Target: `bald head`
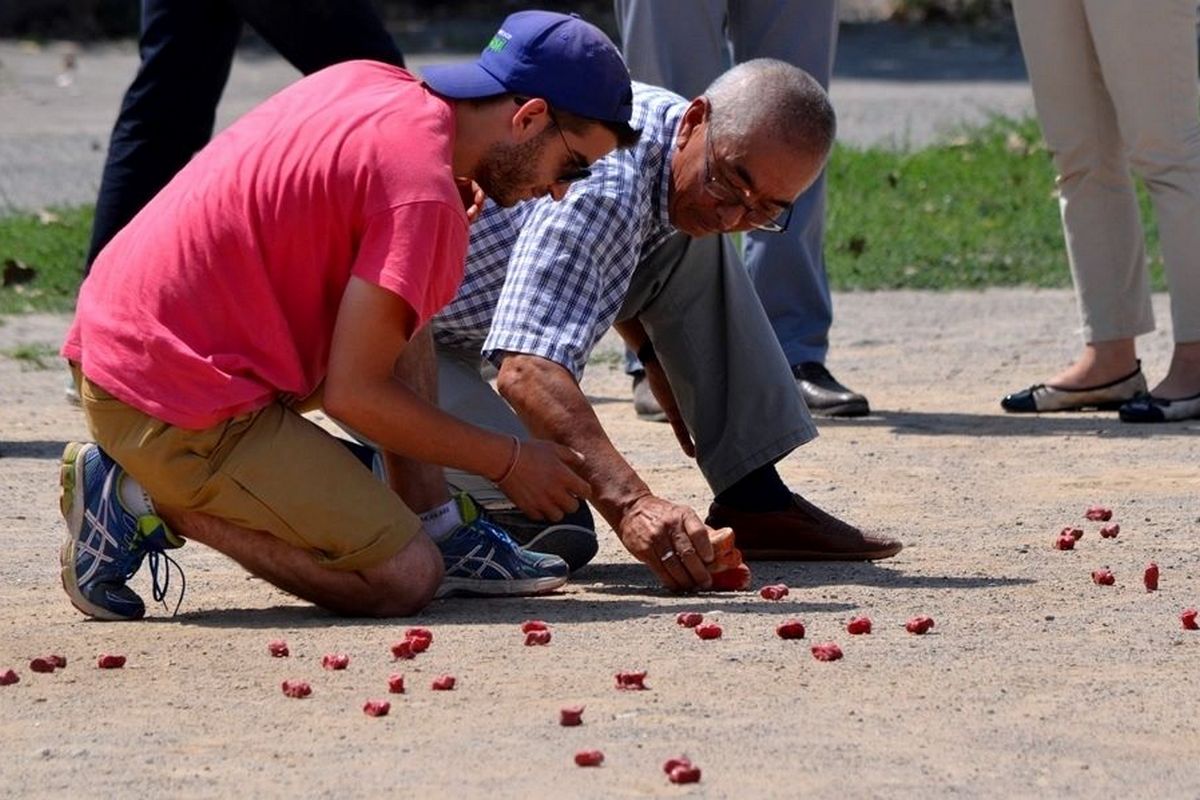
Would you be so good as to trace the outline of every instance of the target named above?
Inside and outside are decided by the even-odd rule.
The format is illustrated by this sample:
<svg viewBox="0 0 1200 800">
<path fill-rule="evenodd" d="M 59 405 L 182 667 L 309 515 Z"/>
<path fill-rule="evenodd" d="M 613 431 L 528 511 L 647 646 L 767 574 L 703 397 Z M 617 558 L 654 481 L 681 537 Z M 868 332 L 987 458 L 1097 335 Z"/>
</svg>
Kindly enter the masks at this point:
<svg viewBox="0 0 1200 800">
<path fill-rule="evenodd" d="M 836 117 L 827 93 L 813 77 L 803 70 L 780 60 L 761 58 L 740 63 L 717 78 L 704 93 L 711 105 L 711 127 L 713 135 L 723 140 L 748 142 L 760 138 L 764 132 L 778 138 L 787 149 L 818 157 L 823 161 L 831 149 L 836 133 Z"/>
</svg>

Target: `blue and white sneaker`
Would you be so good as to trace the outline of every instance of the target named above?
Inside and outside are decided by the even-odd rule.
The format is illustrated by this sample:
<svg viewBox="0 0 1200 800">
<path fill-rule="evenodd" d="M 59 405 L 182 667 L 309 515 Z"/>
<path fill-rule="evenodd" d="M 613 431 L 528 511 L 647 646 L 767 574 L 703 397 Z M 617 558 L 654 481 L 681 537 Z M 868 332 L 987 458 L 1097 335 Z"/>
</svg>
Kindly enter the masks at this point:
<svg viewBox="0 0 1200 800">
<path fill-rule="evenodd" d="M 136 516 L 127 509 L 120 496 L 121 482 L 132 479 L 96 445 L 71 442 L 64 449 L 60 471 L 60 506 L 67 525 L 68 536 L 60 552 L 63 585 L 74 606 L 85 614 L 102 620 L 132 620 L 144 617 L 145 607 L 141 597 L 125 584 L 139 569 L 145 556 L 150 554 L 155 600 L 163 600 L 169 583 L 170 565 L 175 562 L 161 551 L 182 546 L 184 541 L 172 533 L 161 519 L 151 514 Z M 160 583 L 158 560 L 161 554 L 169 563 Z"/>
<path fill-rule="evenodd" d="M 472 499 L 465 493 L 456 496 L 464 523 L 446 539 L 437 543 L 443 555 L 445 577 L 435 596 L 440 597 L 456 594 L 495 596 L 536 595 L 556 590 L 567 582 L 569 571 L 567 563 L 557 556 L 524 550 L 502 529 L 484 518 Z"/>
</svg>

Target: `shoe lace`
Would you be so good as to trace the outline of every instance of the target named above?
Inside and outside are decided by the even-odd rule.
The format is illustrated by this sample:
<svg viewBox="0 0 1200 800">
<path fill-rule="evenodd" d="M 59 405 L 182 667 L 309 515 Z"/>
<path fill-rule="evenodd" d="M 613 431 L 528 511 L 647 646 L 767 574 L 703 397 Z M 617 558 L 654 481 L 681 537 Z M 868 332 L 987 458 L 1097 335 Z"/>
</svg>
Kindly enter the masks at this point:
<svg viewBox="0 0 1200 800">
<path fill-rule="evenodd" d="M 160 518 L 150 515 L 139 518 L 136 545 L 145 555 L 151 577 L 153 600 L 162 603 L 164 610 L 170 610 L 166 600 L 170 587 L 172 569 L 179 574 L 180 590 L 175 607 L 171 612 L 171 616 L 176 616 L 186 592 L 186 577 L 182 568 L 177 561 L 166 552 L 166 548 L 176 548 L 182 546 L 184 541 L 173 534 Z M 134 564 L 126 579 L 130 579 L 137 568 Z"/>
<path fill-rule="evenodd" d="M 169 609 L 166 598 L 170 585 L 172 568 L 178 573 L 180 582 L 180 590 L 175 607 L 171 612 L 172 617 L 177 615 L 186 591 L 186 576 L 177 561 L 163 550 L 152 549 L 147 552 L 147 561 L 150 572 L 152 584 L 152 594 L 155 601 L 162 603 L 164 610 Z"/>
</svg>

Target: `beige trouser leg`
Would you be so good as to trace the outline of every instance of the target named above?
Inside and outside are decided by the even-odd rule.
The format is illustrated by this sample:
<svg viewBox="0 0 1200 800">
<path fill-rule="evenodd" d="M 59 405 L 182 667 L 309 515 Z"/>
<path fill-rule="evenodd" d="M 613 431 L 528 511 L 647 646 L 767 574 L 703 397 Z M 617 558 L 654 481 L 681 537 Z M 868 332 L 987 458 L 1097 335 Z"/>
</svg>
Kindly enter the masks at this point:
<svg viewBox="0 0 1200 800">
<path fill-rule="evenodd" d="M 1200 341 L 1200 120 L 1198 116 L 1196 1 L 1187 0 L 1014 0 L 1014 12 L 1042 129 L 1057 168 L 1061 211 L 1069 259 L 1082 313 L 1085 341 L 1099 342 L 1136 336 L 1153 329 L 1143 238 L 1130 169 L 1143 179 L 1153 200 L 1170 292 L 1175 342 Z"/>
</svg>

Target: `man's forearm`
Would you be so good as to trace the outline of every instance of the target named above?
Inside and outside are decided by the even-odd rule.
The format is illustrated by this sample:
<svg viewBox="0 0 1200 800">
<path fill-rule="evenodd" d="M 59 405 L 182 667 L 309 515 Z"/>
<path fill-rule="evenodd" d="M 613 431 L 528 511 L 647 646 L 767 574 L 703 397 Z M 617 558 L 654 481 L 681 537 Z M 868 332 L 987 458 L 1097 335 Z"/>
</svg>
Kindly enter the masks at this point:
<svg viewBox="0 0 1200 800">
<path fill-rule="evenodd" d="M 498 389 L 534 435 L 552 440 L 584 454 L 583 475 L 593 489 L 592 502 L 613 529 L 619 531 L 619 523 L 636 499 L 650 494 L 650 490 L 610 441 L 585 396 L 569 371 L 557 363 L 532 355 L 510 354 L 503 360 L 498 379 Z"/>
</svg>

